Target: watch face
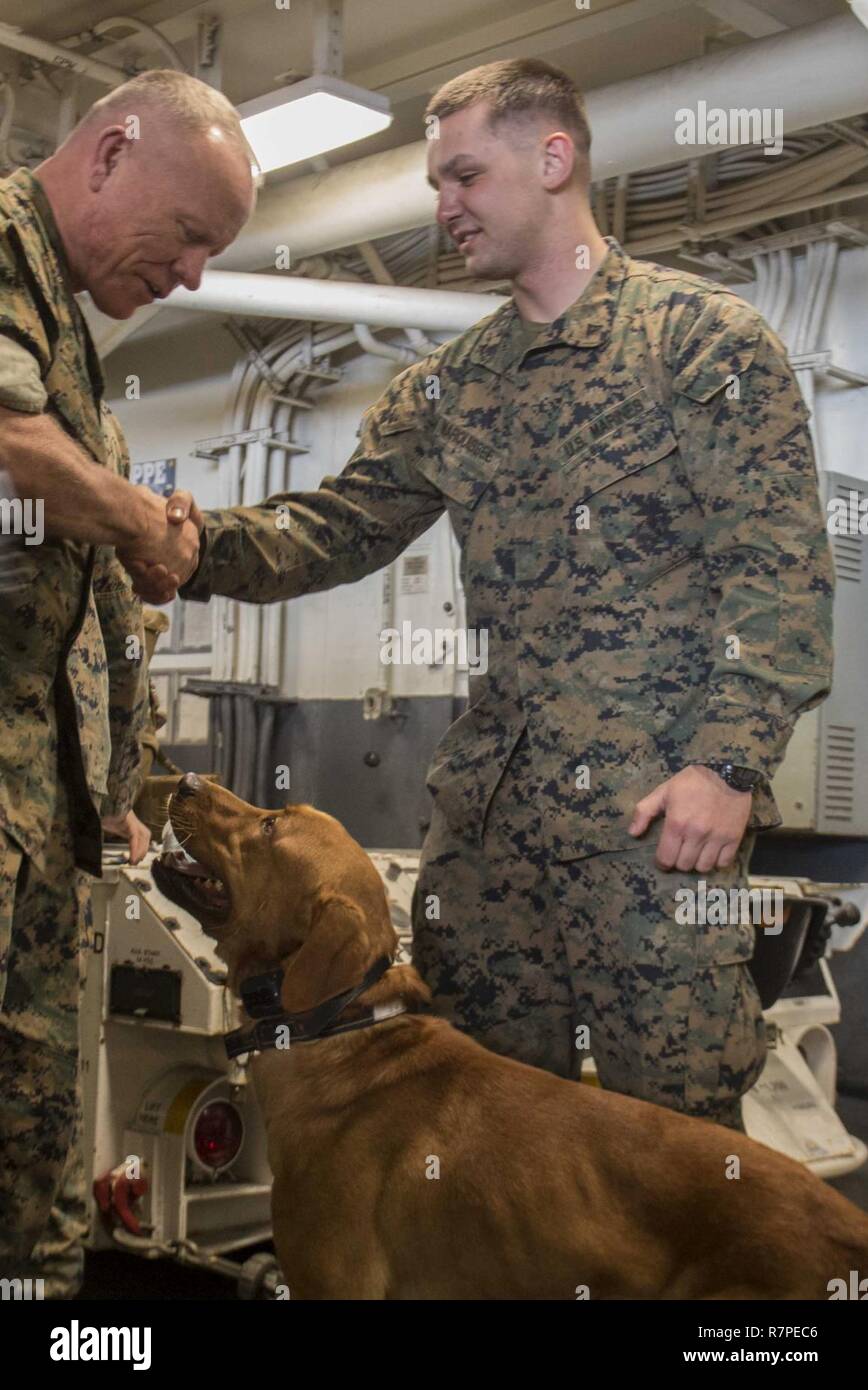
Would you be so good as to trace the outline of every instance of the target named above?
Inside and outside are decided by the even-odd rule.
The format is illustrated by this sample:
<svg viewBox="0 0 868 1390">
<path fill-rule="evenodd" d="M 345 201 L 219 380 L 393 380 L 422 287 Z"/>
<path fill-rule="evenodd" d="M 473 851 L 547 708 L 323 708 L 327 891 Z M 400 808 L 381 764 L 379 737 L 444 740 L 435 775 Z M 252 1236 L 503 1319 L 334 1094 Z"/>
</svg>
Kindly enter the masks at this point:
<svg viewBox="0 0 868 1390">
<path fill-rule="evenodd" d="M 762 774 L 747 768 L 736 766 L 730 763 L 706 763 L 728 786 L 737 791 L 750 791 L 757 787 L 762 781 Z"/>
<path fill-rule="evenodd" d="M 753 790 L 761 780 L 761 774 L 755 772 L 748 769 L 734 767 L 729 770 L 728 780 L 733 788 L 743 791 Z"/>
</svg>

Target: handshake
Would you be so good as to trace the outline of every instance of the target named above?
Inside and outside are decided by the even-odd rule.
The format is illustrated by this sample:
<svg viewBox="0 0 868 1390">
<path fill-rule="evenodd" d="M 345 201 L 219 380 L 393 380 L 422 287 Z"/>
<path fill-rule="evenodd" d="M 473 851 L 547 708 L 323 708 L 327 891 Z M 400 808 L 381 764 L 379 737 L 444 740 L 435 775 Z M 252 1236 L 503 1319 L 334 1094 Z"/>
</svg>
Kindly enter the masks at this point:
<svg viewBox="0 0 868 1390">
<path fill-rule="evenodd" d="M 148 603 L 160 605 L 169 603 L 176 596 L 178 588 L 190 578 L 197 568 L 199 556 L 199 539 L 205 522 L 191 494 L 177 490 L 167 500 L 142 487 L 135 487 L 136 506 L 141 508 L 140 534 L 136 539 L 117 548 L 118 557 L 131 576 L 135 592 Z"/>
</svg>

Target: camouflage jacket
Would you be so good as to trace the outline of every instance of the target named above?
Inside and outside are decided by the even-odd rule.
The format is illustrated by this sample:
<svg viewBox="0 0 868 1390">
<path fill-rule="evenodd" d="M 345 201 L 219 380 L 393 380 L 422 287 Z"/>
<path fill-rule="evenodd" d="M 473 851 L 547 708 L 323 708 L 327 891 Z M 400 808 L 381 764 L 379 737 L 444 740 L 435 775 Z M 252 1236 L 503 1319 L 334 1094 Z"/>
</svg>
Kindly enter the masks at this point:
<svg viewBox="0 0 868 1390">
<path fill-rule="evenodd" d="M 2 594 L 0 617 L 0 669 L 4 696 L 0 713 L 0 823 L 42 870 L 44 846 L 56 807 L 58 782 L 61 778 L 69 794 L 78 866 L 100 874 L 101 814 L 123 813 L 129 808 L 128 785 L 140 758 L 139 737 L 149 707 L 140 606 L 112 548 L 47 537 L 38 547 L 21 544 L 19 579 Z M 26 348 L 36 359 L 48 399 L 45 409 L 100 467 L 128 476 L 129 458 L 118 424 L 103 399 L 102 375 L 95 349 L 74 296 L 62 243 L 44 192 L 30 171 L 22 168 L 0 183 L 0 332 Z"/>
<path fill-rule="evenodd" d="M 581 296 L 529 346 L 513 301 L 398 376 L 364 418 L 359 445 L 340 477 L 325 477 L 318 492 L 271 497 L 263 506 L 208 513 L 205 555 L 184 596 L 205 598 L 213 592 L 262 603 L 355 580 L 392 560 L 447 508 L 460 544 L 468 626 L 489 634 L 488 671 L 471 679 L 470 707 L 449 729 L 435 752 L 428 783 L 454 828 L 480 838 L 487 806 L 521 731 L 528 729 L 551 853 L 565 859 L 632 845 L 627 829 L 635 802 L 691 761 L 726 760 L 772 775 L 799 716 L 830 691 L 833 572 L 804 404 L 779 340 L 743 299 L 698 277 L 632 259 L 609 237 L 609 251 Z M 781 823 L 773 796 L 755 793 L 752 829 Z"/>
</svg>

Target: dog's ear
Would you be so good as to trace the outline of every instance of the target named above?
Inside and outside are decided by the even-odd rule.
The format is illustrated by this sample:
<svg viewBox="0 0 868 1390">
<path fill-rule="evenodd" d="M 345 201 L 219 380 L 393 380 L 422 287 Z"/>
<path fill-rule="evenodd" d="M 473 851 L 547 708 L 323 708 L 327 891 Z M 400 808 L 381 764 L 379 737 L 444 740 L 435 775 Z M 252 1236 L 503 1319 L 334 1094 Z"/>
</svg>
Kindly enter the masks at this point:
<svg viewBox="0 0 868 1390">
<path fill-rule="evenodd" d="M 311 932 L 286 969 L 281 989 L 282 1007 L 289 1013 L 306 1012 L 360 983 L 378 955 L 390 953 L 379 948 L 368 926 L 365 914 L 351 899 L 340 894 L 322 896 L 314 909 Z"/>
</svg>

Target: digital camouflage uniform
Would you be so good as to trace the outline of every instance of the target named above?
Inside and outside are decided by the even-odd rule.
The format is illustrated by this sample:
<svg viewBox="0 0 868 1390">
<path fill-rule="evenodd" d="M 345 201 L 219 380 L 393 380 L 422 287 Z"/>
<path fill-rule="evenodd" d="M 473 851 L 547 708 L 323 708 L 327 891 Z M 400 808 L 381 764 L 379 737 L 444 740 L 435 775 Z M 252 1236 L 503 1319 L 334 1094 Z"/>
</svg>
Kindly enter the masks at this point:
<svg viewBox="0 0 868 1390">
<path fill-rule="evenodd" d="M 148 680 L 148 707 L 140 739 L 142 754 L 132 793 L 136 802 L 145 783 L 160 752 L 158 732 L 166 723 L 166 715 L 160 710 L 159 697 L 153 681 Z M 169 618 L 167 614 L 156 609 L 145 607 L 143 611 L 143 623 L 145 634 L 147 661 L 149 668 L 159 637 L 169 628 Z"/>
<path fill-rule="evenodd" d="M 436 801 L 423 852 L 414 923 L 414 956 L 442 1014 L 492 1048 L 571 1076 L 578 1070 L 573 1027 L 586 1023 L 603 1085 L 739 1125 L 739 1099 L 761 1070 L 765 1045 L 758 996 L 746 969 L 755 938 L 750 923 L 688 929 L 675 923 L 675 889 L 696 886 L 699 874 L 661 874 L 652 862 L 660 821 L 638 842 L 627 833 L 635 803 L 691 761 L 724 760 L 772 775 L 798 717 L 830 690 L 833 575 L 804 403 L 778 338 L 738 295 L 696 277 L 630 258 L 610 236 L 606 256 L 579 299 L 529 343 L 513 301 L 398 376 L 364 417 L 359 445 L 340 477 L 325 477 L 318 491 L 271 497 L 263 506 L 206 513 L 204 557 L 184 596 L 271 601 L 351 582 L 390 562 L 447 510 L 461 547 L 468 627 L 489 632 L 488 671 L 471 678 L 470 704 L 437 747 L 427 781 Z M 771 793 L 756 792 L 749 832 L 781 823 Z M 751 837 L 747 835 L 735 870 L 704 875 L 708 888 L 743 883 Z M 282 530 L 274 508 L 288 503 L 291 523 Z M 439 898 L 439 919 L 425 911 L 429 896 Z"/>
<path fill-rule="evenodd" d="M 89 917 L 88 875 L 101 873 L 101 815 L 125 813 L 139 756 L 139 734 L 148 708 L 145 663 L 127 643 L 132 636 L 144 654 L 141 608 L 111 547 L 48 538 L 39 546 L 20 545 L 15 567 L 4 567 L 0 625 L 0 675 L 4 696 L 0 713 L 0 1277 L 45 1277 L 47 1297 L 74 1292 L 83 1259 L 80 1240 L 86 1228 L 78 1088 L 78 1002 Z M 129 460 L 119 428 L 104 400 L 100 363 L 73 295 L 63 248 L 48 202 L 33 174 L 23 168 L 0 184 L 0 337 L 7 348 L 27 351 L 20 393 L 7 374 L 0 384 L 0 405 L 50 415 L 99 465 L 128 476 Z M 23 385 L 36 362 L 43 402 Z"/>
</svg>

